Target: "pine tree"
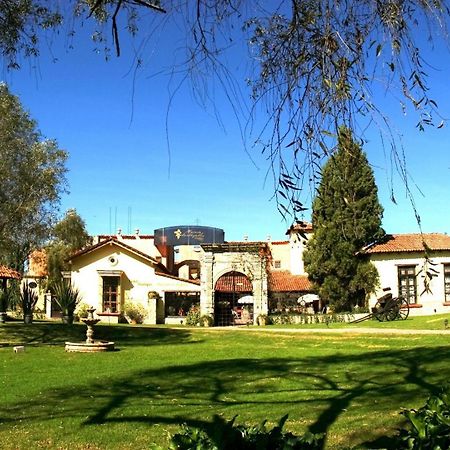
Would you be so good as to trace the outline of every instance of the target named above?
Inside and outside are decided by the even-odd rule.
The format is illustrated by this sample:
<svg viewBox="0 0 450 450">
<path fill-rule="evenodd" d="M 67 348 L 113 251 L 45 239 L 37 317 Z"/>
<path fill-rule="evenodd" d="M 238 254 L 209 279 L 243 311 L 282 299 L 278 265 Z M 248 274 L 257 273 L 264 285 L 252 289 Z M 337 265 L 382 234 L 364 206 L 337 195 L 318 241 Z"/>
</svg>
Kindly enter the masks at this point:
<svg viewBox="0 0 450 450">
<path fill-rule="evenodd" d="M 383 209 L 379 203 L 374 176 L 365 154 L 352 137 L 351 131 L 346 128 L 340 128 L 338 138 L 338 149 L 323 167 L 321 180 L 313 205 L 313 226 L 314 234 L 308 243 L 305 255 L 305 266 L 310 278 L 320 297 L 335 311 L 349 311 L 355 306 L 365 306 L 367 297 L 374 289 L 378 281 L 378 274 L 374 266 L 359 251 L 365 246 L 382 237 L 384 233 L 381 224 Z"/>
</svg>

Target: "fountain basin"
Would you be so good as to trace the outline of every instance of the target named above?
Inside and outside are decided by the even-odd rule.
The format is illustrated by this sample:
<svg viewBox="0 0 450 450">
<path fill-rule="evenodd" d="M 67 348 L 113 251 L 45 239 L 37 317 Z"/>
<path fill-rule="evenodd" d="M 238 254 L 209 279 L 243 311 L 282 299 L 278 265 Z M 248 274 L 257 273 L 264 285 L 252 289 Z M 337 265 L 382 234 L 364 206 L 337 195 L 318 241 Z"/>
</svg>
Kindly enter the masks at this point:
<svg viewBox="0 0 450 450">
<path fill-rule="evenodd" d="M 114 348 L 115 343 L 110 341 L 95 341 L 91 343 L 85 342 L 76 342 L 78 343 L 70 342 L 65 342 L 65 352 L 98 352 L 115 351 L 115 346 Z"/>
</svg>

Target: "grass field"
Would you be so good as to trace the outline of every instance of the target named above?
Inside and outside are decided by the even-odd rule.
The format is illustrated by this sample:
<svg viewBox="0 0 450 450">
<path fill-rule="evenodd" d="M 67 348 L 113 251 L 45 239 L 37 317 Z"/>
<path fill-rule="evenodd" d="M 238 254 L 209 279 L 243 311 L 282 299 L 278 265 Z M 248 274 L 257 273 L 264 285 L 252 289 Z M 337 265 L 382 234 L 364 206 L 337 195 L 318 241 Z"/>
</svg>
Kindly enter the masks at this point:
<svg viewBox="0 0 450 450">
<path fill-rule="evenodd" d="M 402 421 L 401 408 L 421 407 L 429 393 L 437 391 L 448 378 L 450 363 L 450 348 L 447 335 L 419 336 L 293 333 L 235 330 L 199 329 L 127 326 L 96 326 L 96 338 L 114 340 L 119 351 L 100 354 L 64 353 L 64 340 L 83 340 L 85 326 L 38 323 L 26 326 L 19 323 L 8 323 L 0 327 L 0 449 L 66 448 L 75 449 L 148 449 L 151 443 L 166 444 L 168 433 L 179 429 L 179 424 L 204 425 L 210 424 L 215 413 L 228 419 L 238 414 L 237 423 L 257 423 L 266 418 L 272 424 L 288 412 L 287 429 L 296 433 L 308 431 L 328 433 L 324 448 L 379 448 L 389 444 L 380 437 L 393 434 Z M 13 354 L 12 344 L 26 344 L 25 353 Z"/>
</svg>

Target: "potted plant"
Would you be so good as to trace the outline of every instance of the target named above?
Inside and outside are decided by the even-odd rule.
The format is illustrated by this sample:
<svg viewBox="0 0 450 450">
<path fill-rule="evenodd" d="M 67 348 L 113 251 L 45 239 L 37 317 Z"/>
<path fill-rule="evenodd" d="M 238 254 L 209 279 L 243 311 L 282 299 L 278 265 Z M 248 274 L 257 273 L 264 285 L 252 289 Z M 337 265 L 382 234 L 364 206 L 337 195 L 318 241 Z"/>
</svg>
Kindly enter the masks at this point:
<svg viewBox="0 0 450 450">
<path fill-rule="evenodd" d="M 257 318 L 257 322 L 259 326 L 265 326 L 269 324 L 269 317 L 265 314 L 260 314 Z"/>
<path fill-rule="evenodd" d="M 34 289 L 29 286 L 25 284 L 22 288 L 20 292 L 20 298 L 22 307 L 24 323 L 28 324 L 32 323 L 33 319 L 33 313 L 35 308 L 38 301 L 38 296 Z"/>
<path fill-rule="evenodd" d="M 54 284 L 53 289 L 55 296 L 55 300 L 61 309 L 63 318 L 62 316 L 63 323 L 72 324 L 74 319 L 74 312 L 78 304 L 81 300 L 80 294 L 77 288 L 74 287 L 71 283 L 64 280 L 61 280 Z"/>
<path fill-rule="evenodd" d="M 142 324 L 147 316 L 147 312 L 144 307 L 144 306 L 138 303 L 126 302 L 124 306 L 124 310 L 125 316 L 130 323 L 135 324 Z"/>
<path fill-rule="evenodd" d="M 200 319 L 201 326 L 206 327 L 210 327 L 214 325 L 214 319 L 209 315 L 202 315 Z"/>
</svg>

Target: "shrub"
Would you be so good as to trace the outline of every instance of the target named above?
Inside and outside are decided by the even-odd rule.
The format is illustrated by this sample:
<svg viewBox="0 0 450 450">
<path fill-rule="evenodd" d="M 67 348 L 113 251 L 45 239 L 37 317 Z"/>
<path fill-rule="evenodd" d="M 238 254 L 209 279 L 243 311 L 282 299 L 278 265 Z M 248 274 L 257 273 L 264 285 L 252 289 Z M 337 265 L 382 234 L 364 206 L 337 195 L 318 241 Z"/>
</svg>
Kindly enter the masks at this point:
<svg viewBox="0 0 450 450">
<path fill-rule="evenodd" d="M 53 285 L 53 289 L 55 294 L 55 300 L 61 309 L 63 316 L 73 317 L 74 312 L 76 307 L 81 300 L 80 294 L 77 288 L 74 287 L 71 283 L 64 280 L 60 280 Z"/>
<path fill-rule="evenodd" d="M 78 304 L 75 310 L 75 313 L 78 318 L 87 318 L 88 316 L 88 309 L 90 309 L 90 306 L 86 303 L 82 302 Z"/>
<path fill-rule="evenodd" d="M 405 410 L 401 412 L 407 419 L 409 425 L 408 429 L 400 430 L 398 438 L 399 443 L 397 448 L 401 449 L 416 450 L 441 450 L 450 448 L 450 390 L 448 386 L 436 395 L 430 396 L 425 405 L 417 410 Z"/>
<path fill-rule="evenodd" d="M 216 415 L 211 426 L 200 429 L 183 425 L 182 430 L 171 437 L 170 449 L 185 450 L 191 449 L 212 450 L 225 450 L 229 449 L 240 450 L 281 450 L 320 449 L 323 445 L 323 434 L 317 434 L 307 433 L 302 436 L 296 436 L 289 432 L 284 432 L 283 428 L 288 416 L 286 415 L 280 419 L 279 423 L 271 429 L 267 429 L 266 420 L 257 426 L 235 425 L 236 416 L 228 422 Z"/>
<path fill-rule="evenodd" d="M 38 301 L 38 295 L 34 289 L 27 285 L 23 285 L 20 292 L 21 305 L 24 316 L 33 314 L 35 308 Z"/>
<path fill-rule="evenodd" d="M 200 325 L 206 327 L 210 327 L 214 325 L 214 319 L 209 315 L 202 315 L 200 319 Z"/>
<path fill-rule="evenodd" d="M 186 325 L 191 326 L 199 326 L 200 324 L 200 316 L 201 318 L 200 310 L 199 306 L 195 305 L 192 305 L 189 310 L 186 316 Z"/>
<path fill-rule="evenodd" d="M 138 303 L 126 302 L 124 306 L 124 312 L 128 319 L 133 322 L 140 324 L 144 322 L 145 317 L 147 316 L 147 312 L 143 305 L 142 305 Z"/>
</svg>

